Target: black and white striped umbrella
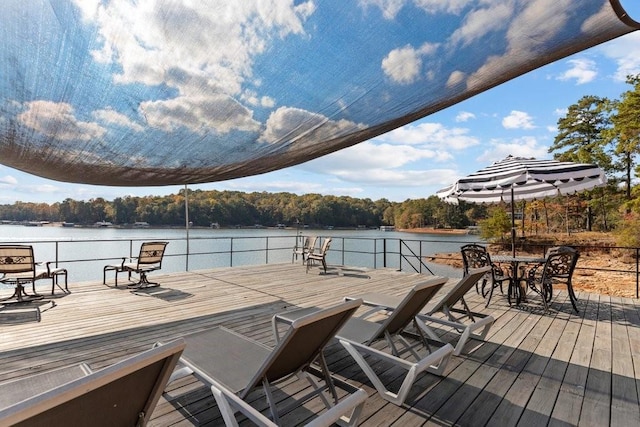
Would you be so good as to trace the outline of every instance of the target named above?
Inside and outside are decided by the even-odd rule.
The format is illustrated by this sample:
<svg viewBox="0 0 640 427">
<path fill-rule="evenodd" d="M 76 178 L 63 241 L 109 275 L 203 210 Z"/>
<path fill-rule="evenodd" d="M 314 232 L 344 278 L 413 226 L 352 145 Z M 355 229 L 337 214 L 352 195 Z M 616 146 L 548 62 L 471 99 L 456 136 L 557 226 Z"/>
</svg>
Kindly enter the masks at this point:
<svg viewBox="0 0 640 427">
<path fill-rule="evenodd" d="M 606 178 L 602 169 L 593 164 L 584 164 L 551 160 L 538 160 L 508 156 L 508 157 L 457 181 L 452 185 L 440 190 L 435 194 L 447 202 L 456 204 L 460 200 L 473 203 L 491 203 L 510 202 L 511 208 L 512 228 L 511 232 L 512 246 L 512 253 L 515 257 L 515 238 L 514 201 L 533 200 L 560 195 L 573 194 L 582 191 L 606 185 Z"/>
<path fill-rule="evenodd" d="M 571 194 L 601 186 L 606 185 L 606 178 L 602 169 L 593 164 L 585 164 L 552 160 L 538 160 L 508 156 L 508 157 L 489 166 L 458 180 L 452 185 L 440 190 L 436 194 L 445 201 L 456 204 L 459 200 L 475 203 L 493 203 L 532 200 L 561 195 Z"/>
</svg>

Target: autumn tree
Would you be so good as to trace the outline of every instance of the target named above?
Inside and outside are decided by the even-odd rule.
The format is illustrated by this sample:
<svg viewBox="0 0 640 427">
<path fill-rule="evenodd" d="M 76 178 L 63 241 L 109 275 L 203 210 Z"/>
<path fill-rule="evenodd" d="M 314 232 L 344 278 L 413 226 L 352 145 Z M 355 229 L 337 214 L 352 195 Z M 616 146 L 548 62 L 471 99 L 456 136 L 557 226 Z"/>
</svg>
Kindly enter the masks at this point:
<svg viewBox="0 0 640 427">
<path fill-rule="evenodd" d="M 635 165 L 635 158 L 640 152 L 640 75 L 627 77 L 627 83 L 633 86 L 633 89 L 623 93 L 620 100 L 612 103 L 614 111 L 611 117 L 613 127 L 608 135 L 611 142 L 615 143 L 615 153 L 619 156 L 620 160 L 621 168 L 624 172 L 626 194 L 627 200 L 631 200 L 632 172 L 635 168 L 635 175 L 638 176 L 640 172 Z"/>
</svg>

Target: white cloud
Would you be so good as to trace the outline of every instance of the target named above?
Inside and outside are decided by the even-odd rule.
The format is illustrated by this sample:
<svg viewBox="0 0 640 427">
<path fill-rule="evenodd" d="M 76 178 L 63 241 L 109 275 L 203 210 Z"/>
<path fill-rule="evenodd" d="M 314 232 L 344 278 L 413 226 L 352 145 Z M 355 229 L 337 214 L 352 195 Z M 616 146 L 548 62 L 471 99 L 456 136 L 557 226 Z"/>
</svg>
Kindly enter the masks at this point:
<svg viewBox="0 0 640 427">
<path fill-rule="evenodd" d="M 271 114 L 266 123 L 266 128 L 260 138 L 261 142 L 273 143 L 280 142 L 291 142 L 295 141 L 299 143 L 309 142 L 313 143 L 330 138 L 336 138 L 353 131 L 364 128 L 364 126 L 345 120 L 333 121 L 322 115 L 295 108 L 281 107 Z"/>
<path fill-rule="evenodd" d="M 520 111 L 512 110 L 510 114 L 502 119 L 502 124 L 504 128 L 509 129 L 534 129 L 533 121 L 532 117 L 528 113 Z"/>
<path fill-rule="evenodd" d="M 573 59 L 566 62 L 572 67 L 556 78 L 559 80 L 564 81 L 575 79 L 577 85 L 588 83 L 594 80 L 598 73 L 595 61 L 583 58 L 581 59 Z"/>
<path fill-rule="evenodd" d="M 400 11 L 407 1 L 408 0 L 359 0 L 360 5 L 363 7 L 373 6 L 379 8 L 382 13 L 384 18 L 390 20 L 395 18 L 396 14 Z"/>
<path fill-rule="evenodd" d="M 449 0 L 445 1 L 441 0 L 414 0 L 415 5 L 421 8 L 427 12 L 432 14 L 439 13 L 443 12 L 451 14 L 460 14 L 464 8 L 476 2 L 476 0 Z"/>
<path fill-rule="evenodd" d="M 522 13 L 510 21 L 506 36 L 507 48 L 503 55 L 489 57 L 485 63 L 473 74 L 469 78 L 467 82 L 467 90 L 474 90 L 487 84 L 486 76 L 500 76 L 503 70 L 516 68 L 530 61 L 530 58 L 538 57 L 540 48 L 544 48 L 548 40 L 552 39 L 565 27 L 564 23 L 569 19 L 567 12 L 573 8 L 567 5 L 574 0 L 532 0 L 527 3 Z"/>
<path fill-rule="evenodd" d="M 7 175 L 3 177 L 0 177 L 0 184 L 11 186 L 13 186 L 17 184 L 18 182 L 16 178 L 10 175 Z"/>
<path fill-rule="evenodd" d="M 453 71 L 450 75 L 446 83 L 446 87 L 451 88 L 459 84 L 463 83 L 465 78 L 466 78 L 466 74 L 464 72 L 458 71 Z"/>
<path fill-rule="evenodd" d="M 275 101 L 273 98 L 266 96 L 259 96 L 255 91 L 251 90 L 246 90 L 242 96 L 242 100 L 243 100 L 253 106 L 261 106 L 267 108 L 271 108 L 275 106 Z"/>
<path fill-rule="evenodd" d="M 78 140 L 87 141 L 100 138 L 105 134 L 106 130 L 97 124 L 92 122 L 85 122 L 78 120 L 75 116 L 74 108 L 69 103 L 57 103 L 49 101 L 31 101 L 26 104 L 26 110 L 18 115 L 18 120 L 26 126 L 37 131 L 43 135 L 61 140 L 70 141 Z"/>
<path fill-rule="evenodd" d="M 363 7 L 373 6 L 380 9 L 384 18 L 389 20 L 394 19 L 399 11 L 406 5 L 412 3 L 417 7 L 422 9 L 429 14 L 443 13 L 454 14 L 460 14 L 468 5 L 473 4 L 476 0 L 393 0 L 359 0 L 359 4 Z"/>
<path fill-rule="evenodd" d="M 437 51 L 439 44 L 426 42 L 417 49 L 409 45 L 404 47 L 392 50 L 382 61 L 381 67 L 385 75 L 398 84 L 410 84 L 419 79 L 423 62 L 422 57 L 433 55 Z M 426 73 L 427 79 L 431 79 L 433 76 L 431 71 Z"/>
<path fill-rule="evenodd" d="M 93 117 L 99 120 L 107 123 L 129 128 L 137 132 L 142 132 L 144 129 L 140 124 L 136 123 L 131 120 L 126 116 L 111 109 L 105 109 L 103 110 L 98 110 L 93 112 Z"/>
<path fill-rule="evenodd" d="M 319 183 L 304 182 L 298 181 L 294 179 L 285 181 L 275 180 L 277 181 L 260 181 L 250 178 L 246 178 L 244 179 L 240 179 L 228 181 L 226 183 L 226 187 L 233 190 L 249 192 L 260 192 L 264 191 L 275 192 L 288 192 L 298 194 L 304 194 L 320 192 L 323 188 L 323 185 Z"/>
<path fill-rule="evenodd" d="M 466 122 L 469 120 L 474 119 L 476 118 L 475 114 L 471 113 L 472 112 L 461 111 L 455 118 L 456 123 L 457 122 Z"/>
<path fill-rule="evenodd" d="M 410 46 L 406 46 L 402 48 L 392 50 L 382 61 L 382 69 L 386 75 L 394 81 L 400 84 L 409 84 L 414 82 L 419 75 L 422 63 L 417 51 Z"/>
<path fill-rule="evenodd" d="M 59 193 L 60 189 L 58 186 L 47 183 L 29 184 L 21 182 L 12 175 L 6 175 L 4 176 L 0 176 L 0 189 L 3 189 L 5 193 L 13 192 L 28 195 L 42 195 Z M 15 198 L 1 197 L 0 195 L 0 200 L 5 200 L 15 202 Z M 39 200 L 42 197 L 38 197 Z"/>
<path fill-rule="evenodd" d="M 49 184 L 38 184 L 40 185 L 25 186 L 23 189 L 25 192 L 37 194 L 55 194 L 61 192 L 61 189 L 57 186 Z"/>
<path fill-rule="evenodd" d="M 334 172 L 342 181 L 358 183 L 364 185 L 372 185 L 388 187 L 418 187 L 422 188 L 428 186 L 444 186 L 451 183 L 456 179 L 456 175 L 454 171 L 447 169 L 409 170 L 369 169 L 370 170 L 354 169 Z M 418 197 L 427 197 L 426 196 L 416 196 Z"/>
<path fill-rule="evenodd" d="M 548 150 L 548 146 L 541 145 L 535 137 L 522 137 L 510 141 L 494 140 L 490 141 L 489 148 L 478 157 L 478 161 L 483 167 L 492 163 L 503 159 L 510 155 L 517 157 L 531 157 L 541 159 L 549 158 Z"/>
<path fill-rule="evenodd" d="M 260 124 L 252 118 L 252 112 L 231 97 L 223 94 L 211 94 L 207 96 L 195 97 L 179 97 L 167 100 L 142 102 L 140 106 L 141 111 L 150 126 L 169 131 L 183 126 L 195 132 L 204 133 L 211 128 L 219 133 L 226 133 L 232 130 L 253 131 L 259 131 Z M 221 111 L 225 114 L 209 114 L 210 111 Z"/>
<path fill-rule="evenodd" d="M 434 123 L 425 122 L 417 124 L 412 124 L 399 128 L 375 138 L 375 141 L 379 141 L 400 144 L 420 145 L 426 147 L 439 151 L 460 150 L 465 149 L 480 144 L 478 138 L 469 135 L 469 130 L 465 128 L 448 128 L 439 123 Z"/>
<path fill-rule="evenodd" d="M 612 60 L 616 62 L 617 68 L 613 78 L 617 81 L 624 82 L 627 75 L 635 75 L 640 73 L 640 32 L 636 32 L 629 34 L 604 44 L 598 48 L 604 55 Z"/>
<path fill-rule="evenodd" d="M 291 1 L 273 0 L 259 0 L 235 2 L 195 2 L 184 0 L 163 8 L 152 0 L 133 2 L 126 0 L 115 0 L 108 2 L 74 0 L 85 20 L 97 26 L 102 46 L 93 53 L 96 60 L 108 63 L 117 63 L 120 73 L 114 76 L 116 83 L 154 85 L 165 84 L 176 89 L 179 95 L 173 100 L 147 101 L 145 111 L 148 121 L 163 129 L 185 126 L 191 129 L 210 126 L 223 133 L 233 129 L 255 130 L 256 125 L 247 109 L 234 104 L 228 98 L 241 96 L 243 87 L 252 84 L 254 59 L 269 47 L 269 40 L 304 34 L 303 22 L 316 11 L 312 1 L 295 4 Z M 212 120 L 207 107 L 213 105 L 231 107 L 231 115 Z M 274 101 L 267 97 L 257 99 L 259 104 L 274 105 Z"/>
<path fill-rule="evenodd" d="M 488 7 L 475 10 L 467 14 L 461 26 L 451 35 L 450 39 L 451 43 L 466 46 L 476 41 L 488 33 L 502 29 L 508 24 L 514 12 L 514 8 L 512 2 L 496 2 L 498 3 L 488 5 Z M 441 1 L 439 3 L 448 3 Z"/>
<path fill-rule="evenodd" d="M 394 145 L 386 143 L 378 144 L 371 141 L 366 141 L 347 148 L 330 154 L 324 157 L 318 162 L 322 169 L 340 174 L 344 171 L 379 169 L 390 169 L 402 167 L 410 163 L 423 159 L 432 159 L 436 158 L 440 155 L 438 151 L 426 148 L 419 148 L 409 145 Z"/>
<path fill-rule="evenodd" d="M 440 186 L 454 178 L 454 171 L 434 169 L 430 167 L 418 169 L 418 165 L 426 159 L 428 164 L 453 159 L 448 153 L 426 148 L 422 148 L 409 145 L 394 145 L 387 143 L 377 143 L 370 140 L 300 165 L 297 168 L 326 177 L 331 177 L 330 181 L 337 183 L 331 187 L 341 186 L 340 183 L 347 182 L 363 186 L 386 187 L 398 187 L 407 186 L 414 187 L 432 184 Z M 316 192 L 334 191 L 335 187 L 330 189 L 325 185 L 325 189 Z M 307 189 L 306 192 L 316 191 Z"/>
</svg>

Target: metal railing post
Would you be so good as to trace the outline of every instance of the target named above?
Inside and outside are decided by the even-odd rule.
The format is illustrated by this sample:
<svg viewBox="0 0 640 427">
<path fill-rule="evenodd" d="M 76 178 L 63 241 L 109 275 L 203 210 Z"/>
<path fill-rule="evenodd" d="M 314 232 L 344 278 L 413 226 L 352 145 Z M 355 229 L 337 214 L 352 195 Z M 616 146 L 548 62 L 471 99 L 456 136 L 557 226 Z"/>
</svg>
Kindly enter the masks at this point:
<svg viewBox="0 0 640 427">
<path fill-rule="evenodd" d="M 639 264 L 640 262 L 639 258 L 640 254 L 640 248 L 635 248 L 636 252 L 635 256 L 636 262 L 636 298 L 640 298 L 640 293 L 639 295 L 640 290 L 639 283 L 640 268 Z"/>
<path fill-rule="evenodd" d="M 373 261 L 374 269 L 377 269 L 377 245 L 378 239 L 375 239 L 374 242 L 374 248 Z"/>
<path fill-rule="evenodd" d="M 265 264 L 268 264 L 269 262 L 269 238 L 267 235 L 266 239 L 266 243 L 265 258 Z"/>
<path fill-rule="evenodd" d="M 230 239 L 230 267 L 233 267 L 233 243 L 234 239 L 232 236 Z"/>
<path fill-rule="evenodd" d="M 383 267 L 386 268 L 387 268 L 387 240 L 385 237 L 383 240 Z"/>
</svg>

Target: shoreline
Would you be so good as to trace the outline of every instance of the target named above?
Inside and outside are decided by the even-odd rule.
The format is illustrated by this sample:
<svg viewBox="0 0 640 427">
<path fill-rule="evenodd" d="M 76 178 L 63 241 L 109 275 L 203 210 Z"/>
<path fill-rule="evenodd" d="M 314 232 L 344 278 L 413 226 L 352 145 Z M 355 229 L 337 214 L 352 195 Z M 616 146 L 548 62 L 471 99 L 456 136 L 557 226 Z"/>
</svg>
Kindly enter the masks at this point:
<svg viewBox="0 0 640 427">
<path fill-rule="evenodd" d="M 429 234 L 452 235 L 463 235 L 470 234 L 470 230 L 466 229 L 447 229 L 437 228 L 439 229 L 428 227 L 422 227 L 424 228 L 401 229 L 397 229 L 397 231 L 404 232 L 416 233 Z"/>
</svg>

